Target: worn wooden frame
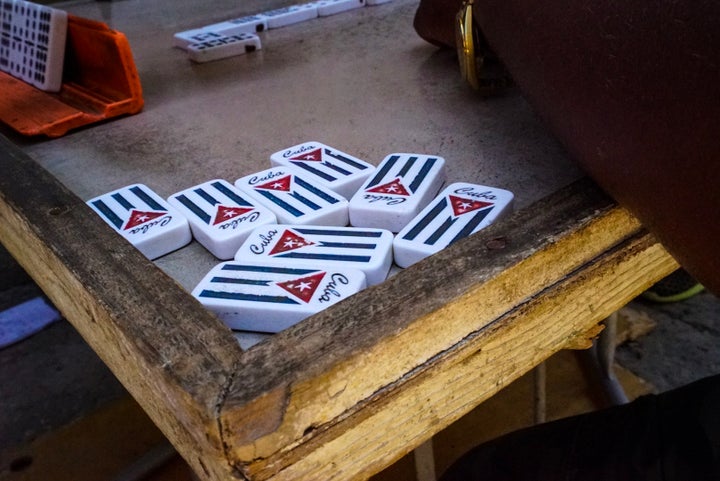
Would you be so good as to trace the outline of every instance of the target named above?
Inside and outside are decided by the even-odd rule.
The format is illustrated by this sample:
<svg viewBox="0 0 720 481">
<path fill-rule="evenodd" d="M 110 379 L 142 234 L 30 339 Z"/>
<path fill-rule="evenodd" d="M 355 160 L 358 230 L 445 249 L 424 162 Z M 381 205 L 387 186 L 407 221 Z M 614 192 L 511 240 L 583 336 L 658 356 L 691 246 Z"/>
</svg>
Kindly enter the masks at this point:
<svg viewBox="0 0 720 481">
<path fill-rule="evenodd" d="M 302 480 L 363 479 L 378 472 L 555 352 L 565 347 L 587 347 L 603 319 L 678 265 L 634 217 L 614 203 L 589 180 L 581 180 L 440 253 L 244 352 L 226 328 L 178 285 L 106 226 L 82 201 L 4 137 L 0 140 L 0 240 L 118 377 L 203 480 Z"/>
</svg>

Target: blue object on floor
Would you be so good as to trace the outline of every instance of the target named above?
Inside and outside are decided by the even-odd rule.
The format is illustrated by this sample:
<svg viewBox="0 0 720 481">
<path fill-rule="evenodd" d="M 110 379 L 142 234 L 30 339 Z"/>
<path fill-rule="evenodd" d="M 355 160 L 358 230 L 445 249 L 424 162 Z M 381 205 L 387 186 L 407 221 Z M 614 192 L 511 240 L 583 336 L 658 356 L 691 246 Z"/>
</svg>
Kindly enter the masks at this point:
<svg viewBox="0 0 720 481">
<path fill-rule="evenodd" d="M 60 313 L 47 303 L 43 297 L 37 297 L 0 312 L 0 349 L 8 346 L 24 339 L 34 334 L 53 322 L 61 319 Z"/>
</svg>

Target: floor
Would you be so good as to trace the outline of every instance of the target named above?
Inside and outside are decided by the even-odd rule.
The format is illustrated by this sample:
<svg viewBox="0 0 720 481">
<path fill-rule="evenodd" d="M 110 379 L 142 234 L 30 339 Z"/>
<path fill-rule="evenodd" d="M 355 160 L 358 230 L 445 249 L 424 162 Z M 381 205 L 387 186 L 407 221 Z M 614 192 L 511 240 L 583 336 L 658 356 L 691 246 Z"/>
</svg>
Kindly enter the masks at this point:
<svg viewBox="0 0 720 481">
<path fill-rule="evenodd" d="M 53 473 L 53 479 L 78 481 L 100 479 L 128 480 L 144 479 L 156 481 L 193 479 L 183 462 L 169 449 L 163 437 L 69 323 L 61 319 L 28 338 L 0 350 L 0 480 L 32 480 L 42 473 Z M 622 382 L 631 397 L 652 391 L 663 391 L 720 371 L 720 299 L 706 292 L 682 303 L 662 305 L 636 300 L 621 312 L 622 342 L 617 351 L 618 371 Z M 435 437 L 434 444 L 436 469 L 439 473 L 456 457 L 475 443 L 532 422 L 532 376 L 528 375 L 510 386 L 490 401 Z M 576 354 L 564 352 L 548 361 L 548 415 L 550 419 L 595 409 L 599 402 L 586 380 Z M 0 250 L 0 312 L 42 293 L 6 253 Z M 409 455 L 376 477 L 376 481 L 414 479 L 413 456 Z M 143 466 L 144 457 L 150 451 L 169 461 L 150 477 L 137 476 L 135 469 Z"/>
</svg>

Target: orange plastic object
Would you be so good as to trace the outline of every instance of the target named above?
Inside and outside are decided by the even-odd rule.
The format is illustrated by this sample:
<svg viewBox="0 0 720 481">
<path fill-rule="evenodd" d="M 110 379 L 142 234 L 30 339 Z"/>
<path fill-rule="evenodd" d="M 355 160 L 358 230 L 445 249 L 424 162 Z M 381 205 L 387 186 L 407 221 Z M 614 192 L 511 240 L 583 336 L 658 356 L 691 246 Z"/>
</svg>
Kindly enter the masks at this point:
<svg viewBox="0 0 720 481">
<path fill-rule="evenodd" d="M 121 115 L 138 113 L 143 107 L 142 89 L 129 44 L 124 34 L 110 29 L 105 23 L 68 15 L 67 38 L 62 88 L 58 93 L 44 92 L 4 72 L 0 72 L 0 120 L 19 132 L 28 136 L 44 134 L 50 137 L 60 137 L 71 129 Z"/>
</svg>

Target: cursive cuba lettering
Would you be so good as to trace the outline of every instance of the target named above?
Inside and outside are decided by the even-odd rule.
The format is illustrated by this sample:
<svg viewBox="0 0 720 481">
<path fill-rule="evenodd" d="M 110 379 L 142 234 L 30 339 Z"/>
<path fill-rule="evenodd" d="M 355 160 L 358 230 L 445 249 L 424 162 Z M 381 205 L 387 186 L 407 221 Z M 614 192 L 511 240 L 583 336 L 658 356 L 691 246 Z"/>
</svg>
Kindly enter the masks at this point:
<svg viewBox="0 0 720 481">
<path fill-rule="evenodd" d="M 474 192 L 474 189 L 471 187 L 462 187 L 464 188 L 459 188 L 454 191 L 454 193 L 468 195 L 466 196 L 480 198 L 490 200 L 496 200 L 497 196 L 491 192 L 493 191 L 478 192 Z"/>
<path fill-rule="evenodd" d="M 149 229 L 157 225 L 161 226 L 161 227 L 166 225 L 172 221 L 172 215 L 168 215 L 161 218 L 134 228 L 128 231 L 131 234 L 143 234 L 147 233 Z"/>
<path fill-rule="evenodd" d="M 328 302 L 331 300 L 331 296 L 341 297 L 341 293 L 337 289 L 338 284 L 347 285 L 349 281 L 345 275 L 338 273 L 336 273 L 331 276 L 331 281 L 324 287 L 323 294 L 319 296 L 318 301 L 322 303 L 323 302 Z"/>
<path fill-rule="evenodd" d="M 236 229 L 241 223 L 246 222 L 254 222 L 260 216 L 259 212 L 255 211 L 247 215 L 246 215 L 232 219 L 232 220 L 223 224 L 219 225 L 219 229 L 225 230 L 228 229 Z"/>
<path fill-rule="evenodd" d="M 303 146 L 296 151 L 290 151 L 283 153 L 283 157 L 286 158 L 311 150 L 314 150 L 314 146 Z"/>
<path fill-rule="evenodd" d="M 271 172 L 265 176 L 261 177 L 254 176 L 249 179 L 248 182 L 250 185 L 254 185 L 261 182 L 273 179 L 280 176 L 285 175 L 285 172 L 281 171 L 277 171 L 279 172 Z"/>
<path fill-rule="evenodd" d="M 371 203 L 380 202 L 384 202 L 388 205 L 395 205 L 403 203 L 408 199 L 404 198 L 400 198 L 389 196 L 374 195 L 370 194 L 365 194 L 363 198 Z"/>
<path fill-rule="evenodd" d="M 273 229 L 269 231 L 266 235 L 259 235 L 261 241 L 259 245 L 257 244 L 251 244 L 250 247 L 251 252 L 258 255 L 264 253 L 267 246 L 269 246 L 274 236 L 277 235 L 278 231 Z"/>
</svg>

